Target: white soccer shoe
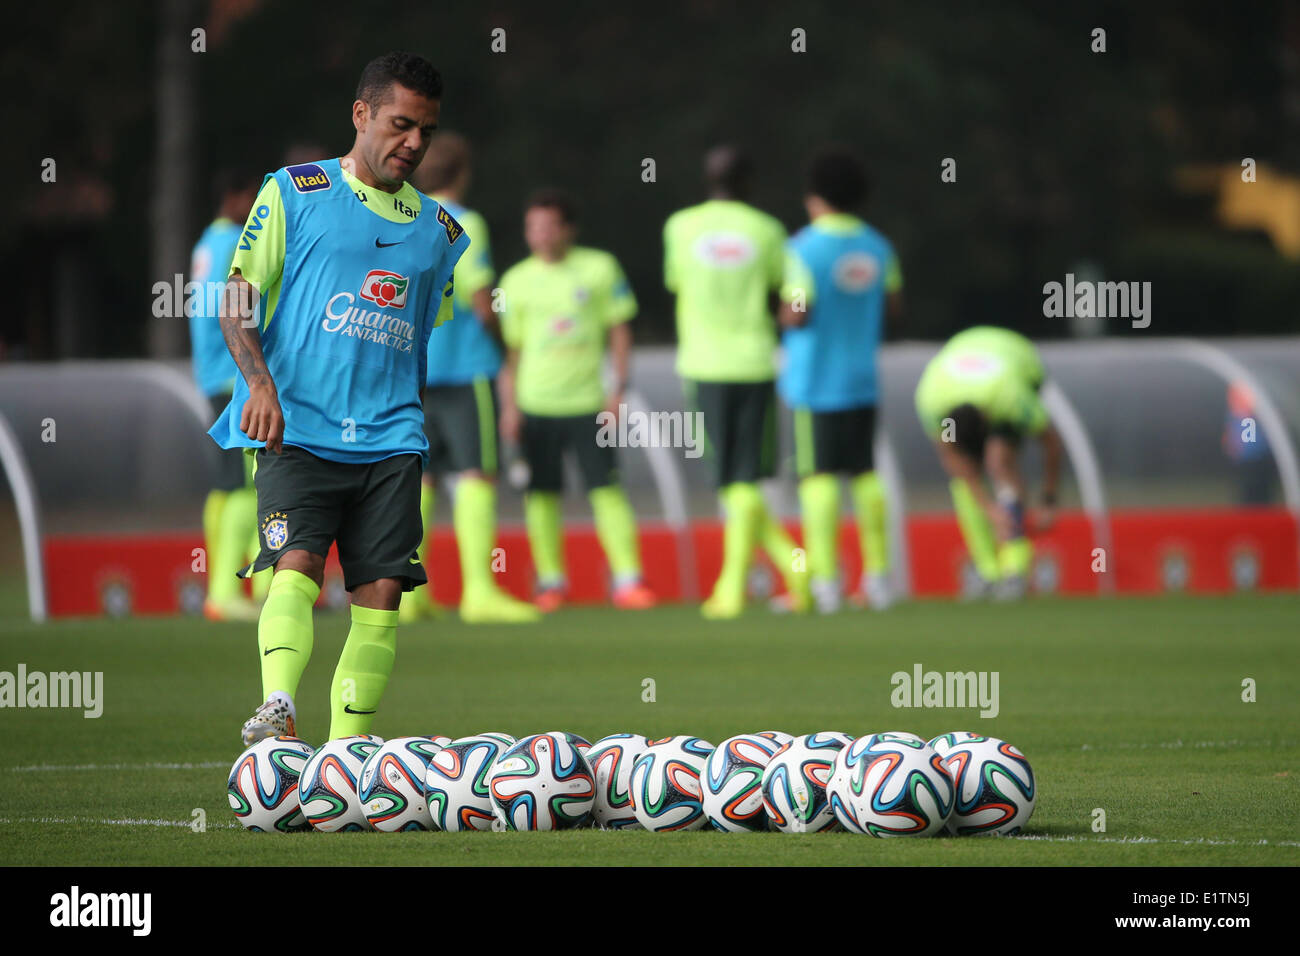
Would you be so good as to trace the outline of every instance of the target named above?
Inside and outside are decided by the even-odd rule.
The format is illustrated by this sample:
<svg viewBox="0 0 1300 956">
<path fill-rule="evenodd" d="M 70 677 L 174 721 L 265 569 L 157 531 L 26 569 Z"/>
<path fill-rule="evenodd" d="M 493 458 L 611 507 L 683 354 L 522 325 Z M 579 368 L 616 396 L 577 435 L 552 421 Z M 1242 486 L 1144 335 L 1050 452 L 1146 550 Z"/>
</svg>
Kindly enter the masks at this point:
<svg viewBox="0 0 1300 956">
<path fill-rule="evenodd" d="M 243 725 L 241 732 L 241 738 L 245 748 L 260 740 L 275 736 L 296 736 L 294 719 L 289 705 L 281 699 L 273 698 L 263 703 L 257 710 Z"/>
<path fill-rule="evenodd" d="M 842 603 L 842 589 L 838 579 L 832 580 L 813 580 L 810 585 L 813 606 L 819 614 L 834 614 L 840 610 Z"/>
<path fill-rule="evenodd" d="M 896 602 L 896 597 L 891 587 L 887 576 L 879 573 L 874 574 L 863 573 L 860 584 L 862 596 L 870 608 L 877 611 L 885 610 Z"/>
</svg>

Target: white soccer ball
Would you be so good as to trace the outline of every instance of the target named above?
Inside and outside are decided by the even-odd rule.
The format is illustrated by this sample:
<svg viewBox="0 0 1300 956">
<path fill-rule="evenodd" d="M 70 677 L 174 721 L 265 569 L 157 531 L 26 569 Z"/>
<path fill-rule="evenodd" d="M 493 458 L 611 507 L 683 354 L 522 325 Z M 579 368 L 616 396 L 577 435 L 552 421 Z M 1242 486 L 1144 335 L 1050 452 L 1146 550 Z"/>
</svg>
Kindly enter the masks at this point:
<svg viewBox="0 0 1300 956">
<path fill-rule="evenodd" d="M 590 822 L 595 790 L 591 769 L 577 747 L 563 733 L 544 733 L 523 738 L 499 757 L 489 774 L 488 784 L 496 817 L 510 830 L 546 831 L 581 827 Z"/>
<path fill-rule="evenodd" d="M 374 829 L 386 832 L 409 830 L 431 830 L 433 826 L 425 792 L 425 779 L 429 760 L 444 746 L 439 740 L 450 743 L 450 738 L 442 738 L 413 736 L 390 739 L 368 757 L 360 772 L 358 791 L 367 820 Z"/>
<path fill-rule="evenodd" d="M 769 829 L 768 817 L 763 804 L 762 779 L 766 768 L 772 757 L 781 747 L 775 740 L 761 735 L 744 734 L 727 738 L 710 753 L 701 777 L 702 805 L 705 815 L 714 828 L 727 832 L 764 831 Z"/>
<path fill-rule="evenodd" d="M 358 793 L 358 784 L 362 768 L 367 758 L 383 744 L 383 738 L 373 735 L 353 735 L 329 741 L 314 753 L 304 767 L 298 786 L 298 796 L 304 817 L 314 829 L 325 832 L 371 830 Z"/>
<path fill-rule="evenodd" d="M 1014 835 L 1020 832 L 1033 813 L 1037 795 L 1034 774 L 1024 754 L 1016 747 L 1000 739 L 966 732 L 942 734 L 930 741 L 930 745 L 939 755 L 944 766 L 952 777 L 956 795 L 954 810 L 947 823 L 949 831 L 957 835 L 986 834 Z"/>
<path fill-rule="evenodd" d="M 836 759 L 828 787 L 831 808 L 836 818 L 848 831 L 882 837 L 905 836 L 930 836 L 942 831 L 953 809 L 954 794 L 952 780 L 938 753 L 925 742 L 907 739 L 898 734 L 885 735 L 873 734 L 853 740 Z"/>
<path fill-rule="evenodd" d="M 493 829 L 494 814 L 488 784 L 488 776 L 498 757 L 513 744 L 504 739 L 506 735 L 483 734 L 455 739 L 445 746 L 430 759 L 425 777 L 426 797 L 434 829 L 450 831 L 485 830 Z"/>
<path fill-rule="evenodd" d="M 592 813 L 595 825 L 609 829 L 642 829 L 632 808 L 631 791 L 631 775 L 635 759 L 647 748 L 646 738 L 638 734 L 622 733 L 607 736 L 595 742 L 585 754 L 593 775 L 595 791 Z"/>
<path fill-rule="evenodd" d="M 646 749 L 635 759 L 630 780 L 634 814 L 641 826 L 653 832 L 701 829 L 707 822 L 703 811 L 700 778 L 713 747 L 711 743 L 692 736 L 680 735 L 647 741 Z"/>
<path fill-rule="evenodd" d="M 794 739 L 794 735 L 781 731 L 768 730 L 760 732 L 756 735 L 770 740 L 776 743 L 778 749 L 783 746 L 789 743 Z"/>
<path fill-rule="evenodd" d="M 228 777 L 228 801 L 237 819 L 247 829 L 260 832 L 288 832 L 310 828 L 300 809 L 297 788 L 302 772 L 314 749 L 296 736 L 276 736 L 261 740 L 249 747 L 236 759 Z"/>
<path fill-rule="evenodd" d="M 773 829 L 788 833 L 813 832 L 832 829 L 837 825 L 828 803 L 826 787 L 834 758 L 852 739 L 846 734 L 838 732 L 819 732 L 794 739 L 776 752 L 767 765 L 762 778 L 763 804 Z"/>
<path fill-rule="evenodd" d="M 569 732 L 559 732 L 553 731 L 547 733 L 564 737 L 573 746 L 581 753 L 585 755 L 590 749 L 592 745 L 589 741 L 579 735 Z"/>
</svg>

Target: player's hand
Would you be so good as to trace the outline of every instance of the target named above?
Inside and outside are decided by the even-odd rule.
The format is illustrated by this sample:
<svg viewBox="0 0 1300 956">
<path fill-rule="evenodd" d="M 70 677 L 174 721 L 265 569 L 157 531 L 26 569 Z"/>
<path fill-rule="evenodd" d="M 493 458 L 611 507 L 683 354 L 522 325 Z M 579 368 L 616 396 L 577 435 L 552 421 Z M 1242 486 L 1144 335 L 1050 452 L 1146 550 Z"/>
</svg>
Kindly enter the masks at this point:
<svg viewBox="0 0 1300 956">
<path fill-rule="evenodd" d="M 522 421 L 522 417 L 517 405 L 511 403 L 504 406 L 502 410 L 500 425 L 503 437 L 513 443 L 519 443 Z"/>
<path fill-rule="evenodd" d="M 264 443 L 268 451 L 278 454 L 282 453 L 282 442 L 284 431 L 284 420 L 277 393 L 273 390 L 259 388 L 251 393 L 242 410 L 240 429 L 249 438 Z"/>
<path fill-rule="evenodd" d="M 624 400 L 622 391 L 618 391 L 611 394 L 608 398 L 605 409 L 608 412 L 612 415 L 615 426 L 619 423 L 620 407 Z"/>
</svg>

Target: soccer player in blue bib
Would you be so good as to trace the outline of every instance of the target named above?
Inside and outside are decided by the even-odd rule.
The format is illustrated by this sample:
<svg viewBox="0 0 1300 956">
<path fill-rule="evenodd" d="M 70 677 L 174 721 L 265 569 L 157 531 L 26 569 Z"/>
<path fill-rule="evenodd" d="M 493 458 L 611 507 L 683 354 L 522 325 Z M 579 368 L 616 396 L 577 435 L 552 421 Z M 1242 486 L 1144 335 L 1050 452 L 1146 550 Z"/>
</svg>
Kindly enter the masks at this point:
<svg viewBox="0 0 1300 956">
<path fill-rule="evenodd" d="M 461 204 L 471 179 L 470 146 L 462 135 L 442 131 L 436 135 L 412 181 L 455 217 L 472 241 L 472 250 L 461 259 L 454 274 L 453 319 L 429 337 L 425 400 L 425 430 L 431 447 L 421 492 L 421 513 L 426 534 L 433 520 L 436 477 L 444 475 L 453 480 L 453 524 L 461 564 L 462 592 L 459 611 L 463 620 L 470 623 L 537 621 L 542 614 L 535 606 L 514 598 L 494 583 L 491 561 L 496 531 L 496 481 L 499 465 L 496 381 L 503 359 L 500 325 L 492 305 L 493 269 L 486 222 L 481 215 Z M 440 612 L 428 588 L 404 594 L 400 609 L 404 621 Z"/>
<path fill-rule="evenodd" d="M 228 270 L 259 185 L 259 177 L 243 170 L 226 170 L 217 177 L 218 212 L 192 249 L 190 281 L 199 285 L 188 306 L 192 364 L 197 387 L 212 406 L 214 416 L 221 416 L 230 399 L 237 370 L 224 341 L 218 315 Z M 236 449 L 222 452 L 212 488 L 204 502 L 203 519 L 209 583 L 203 614 L 213 620 L 256 620 L 259 608 L 241 593 L 236 575 L 256 534 L 256 494 L 247 478 L 243 452 Z"/>
<path fill-rule="evenodd" d="M 873 445 L 878 397 L 877 355 L 886 315 L 900 312 L 902 279 L 898 259 L 889 240 L 855 215 L 867 198 L 868 178 L 854 154 L 842 148 L 825 148 L 809 165 L 805 204 L 811 223 L 789 240 L 780 321 L 784 328 L 785 366 L 779 379 L 779 391 L 794 413 L 796 459 L 807 561 L 815 605 L 825 613 L 839 608 L 841 594 L 837 549 L 840 507 L 840 476 L 848 477 L 859 530 L 864 569 L 861 586 L 865 599 L 878 610 L 892 602 L 888 584 L 887 508 L 883 487 L 874 469 Z"/>
<path fill-rule="evenodd" d="M 369 732 L 393 667 L 400 596 L 427 580 L 417 553 L 421 541 L 420 474 L 427 451 L 422 403 L 429 336 L 436 323 L 451 316 L 452 274 L 470 240 L 451 213 L 406 183 L 425 153 L 439 119 L 442 82 L 438 71 L 422 57 L 396 52 L 371 61 L 362 72 L 352 112 L 356 138 L 347 156 L 283 168 L 267 177 L 254 203 L 232 263 L 221 324 L 239 373 L 232 401 L 210 432 L 220 446 L 254 448 L 261 551 L 251 569 L 276 568 L 258 626 L 264 702 L 241 730 L 245 745 L 274 734 L 295 733 L 295 694 L 313 645 L 312 608 L 319 595 L 328 547 L 336 542 L 346 588 L 351 594 L 351 627 L 332 682 L 330 739 Z M 254 316 L 240 305 L 255 297 L 259 305 Z"/>
</svg>

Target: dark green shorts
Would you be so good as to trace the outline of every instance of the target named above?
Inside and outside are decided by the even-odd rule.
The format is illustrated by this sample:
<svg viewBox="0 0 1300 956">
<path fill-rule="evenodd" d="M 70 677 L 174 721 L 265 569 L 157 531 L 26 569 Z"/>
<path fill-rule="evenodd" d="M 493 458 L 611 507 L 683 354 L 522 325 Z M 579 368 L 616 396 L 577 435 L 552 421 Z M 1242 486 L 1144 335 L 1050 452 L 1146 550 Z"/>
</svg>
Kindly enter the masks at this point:
<svg viewBox="0 0 1300 956">
<path fill-rule="evenodd" d="M 240 489 L 249 484 L 250 476 L 243 448 L 219 449 L 219 461 L 212 485 L 213 489 L 221 491 L 231 491 Z M 213 421 L 223 415 L 231 399 L 231 392 L 209 397 L 209 402 L 213 412 Z"/>
<path fill-rule="evenodd" d="M 563 486 L 563 455 L 566 450 L 572 450 L 576 457 L 586 490 L 619 483 L 616 449 L 613 445 L 603 446 L 597 443 L 597 411 L 577 416 L 543 416 L 524 414 L 521 438 L 522 450 L 530 470 L 529 491 L 560 492 Z"/>
<path fill-rule="evenodd" d="M 424 395 L 425 428 L 430 447 L 429 460 L 425 467 L 426 472 L 437 474 L 451 474 L 477 469 L 488 475 L 495 475 L 498 469 L 498 433 L 495 382 L 485 377 L 478 377 L 471 384 L 427 386 Z"/>
<path fill-rule="evenodd" d="M 773 477 L 776 471 L 777 421 L 775 388 L 772 381 L 752 383 L 730 383 L 685 381 L 687 409 L 703 412 L 705 454 L 713 461 L 717 485 L 721 488 L 736 482 L 754 482 Z"/>
<path fill-rule="evenodd" d="M 793 410 L 797 474 L 801 478 L 816 473 L 831 473 L 855 475 L 874 470 L 873 446 L 875 430 L 876 406 L 862 406 L 849 409 L 830 412 L 816 412 L 804 407 Z"/>
<path fill-rule="evenodd" d="M 424 534 L 419 509 L 421 462 L 418 454 L 401 455 L 371 463 L 342 463 L 322 459 L 299 447 L 284 445 L 280 455 L 257 449 L 254 477 L 258 503 L 260 554 L 240 576 L 275 565 L 280 556 L 292 550 L 303 550 L 325 557 L 332 542 L 336 541 L 346 589 L 383 578 L 400 578 L 406 591 L 428 580 L 416 553 Z"/>
</svg>

